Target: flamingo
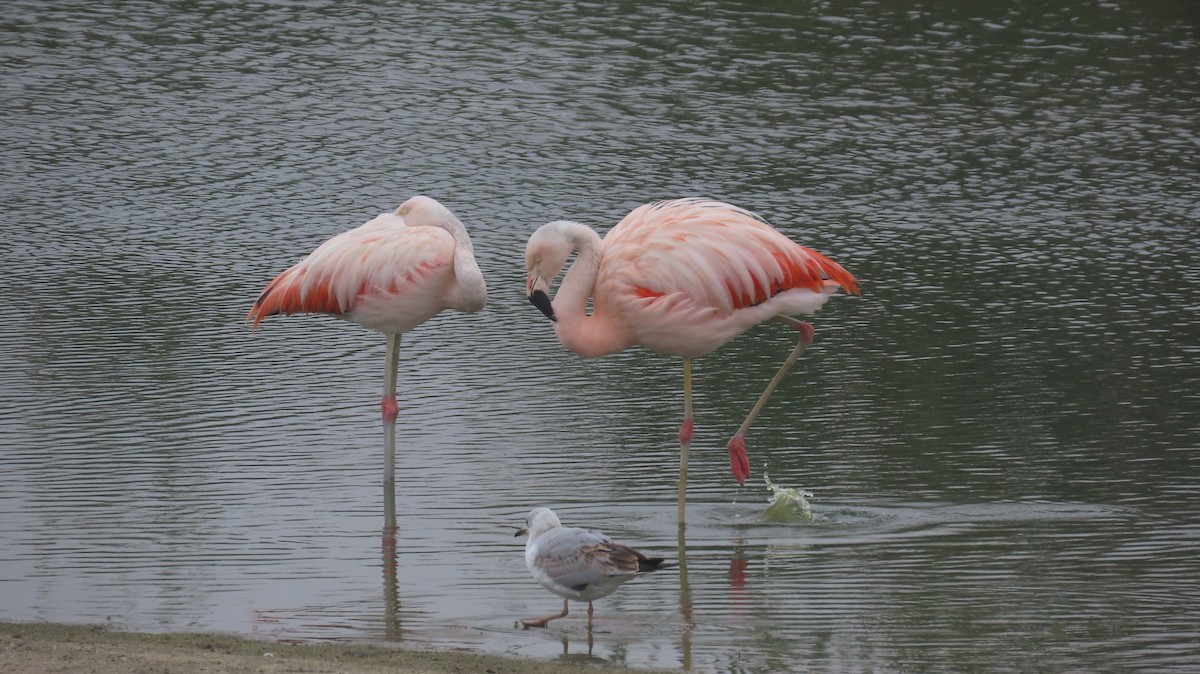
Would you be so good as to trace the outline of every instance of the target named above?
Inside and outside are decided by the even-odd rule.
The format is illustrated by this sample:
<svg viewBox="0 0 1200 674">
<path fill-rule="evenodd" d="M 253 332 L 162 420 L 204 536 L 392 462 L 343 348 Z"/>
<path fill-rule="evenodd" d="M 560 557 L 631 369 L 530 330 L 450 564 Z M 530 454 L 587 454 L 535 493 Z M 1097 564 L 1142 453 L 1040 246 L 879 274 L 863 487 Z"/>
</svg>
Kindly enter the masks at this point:
<svg viewBox="0 0 1200 674">
<path fill-rule="evenodd" d="M 563 598 L 563 612 L 536 619 L 520 620 L 525 627 L 545 627 L 549 621 L 568 615 L 568 600 L 588 601 L 588 623 L 591 628 L 594 609 L 592 602 L 613 593 L 623 584 L 641 575 L 676 566 L 660 557 L 649 557 L 637 550 L 616 542 L 599 531 L 563 526 L 554 512 L 547 508 L 534 508 L 527 517 L 525 527 L 518 530 L 514 536 L 528 535 L 525 554 L 527 566 L 537 582 L 546 589 Z"/>
<path fill-rule="evenodd" d="M 399 413 L 396 390 L 401 335 L 446 309 L 468 312 L 480 312 L 486 304 L 486 283 L 473 255 L 473 245 L 463 224 L 444 205 L 426 196 L 413 196 L 392 213 L 384 213 L 357 228 L 331 238 L 298 263 L 278 275 L 261 293 L 245 318 L 256 328 L 266 316 L 324 312 L 387 335 L 387 359 L 385 369 L 385 390 L 380 404 L 384 421 L 394 421 Z"/>
<path fill-rule="evenodd" d="M 753 326 L 771 319 L 791 326 L 799 332 L 798 342 L 727 445 L 733 474 L 740 486 L 751 472 L 744 444 L 747 431 L 775 388 L 814 338 L 814 327 L 792 316 L 816 312 L 838 288 L 859 295 L 857 280 L 833 260 L 784 236 L 756 214 L 725 202 L 695 198 L 654 202 L 634 209 L 602 239 L 591 227 L 564 219 L 544 224 L 531 235 L 526 245 L 527 294 L 531 302 L 554 322 L 557 337 L 566 349 L 588 358 L 612 354 L 637 346 L 683 359 L 684 417 L 680 430 L 679 516 L 682 523 L 693 420 L 691 361 L 715 350 Z M 550 300 L 550 285 L 576 251 L 577 256 Z M 589 316 L 586 307 L 590 296 L 593 308 Z"/>
</svg>

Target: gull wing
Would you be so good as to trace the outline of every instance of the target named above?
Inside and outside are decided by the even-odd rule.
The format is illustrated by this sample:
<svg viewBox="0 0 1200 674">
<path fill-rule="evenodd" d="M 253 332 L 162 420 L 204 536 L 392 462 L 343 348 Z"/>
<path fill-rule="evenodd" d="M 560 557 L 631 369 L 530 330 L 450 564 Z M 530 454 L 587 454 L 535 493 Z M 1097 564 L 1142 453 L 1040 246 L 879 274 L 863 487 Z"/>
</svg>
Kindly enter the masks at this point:
<svg viewBox="0 0 1200 674">
<path fill-rule="evenodd" d="M 539 570 L 555 584 L 581 593 L 592 585 L 608 582 L 615 578 L 626 577 L 631 578 L 639 572 L 639 558 L 645 558 L 630 547 L 614 542 L 601 532 L 577 528 L 560 527 L 549 531 L 539 537 L 534 561 Z"/>
</svg>

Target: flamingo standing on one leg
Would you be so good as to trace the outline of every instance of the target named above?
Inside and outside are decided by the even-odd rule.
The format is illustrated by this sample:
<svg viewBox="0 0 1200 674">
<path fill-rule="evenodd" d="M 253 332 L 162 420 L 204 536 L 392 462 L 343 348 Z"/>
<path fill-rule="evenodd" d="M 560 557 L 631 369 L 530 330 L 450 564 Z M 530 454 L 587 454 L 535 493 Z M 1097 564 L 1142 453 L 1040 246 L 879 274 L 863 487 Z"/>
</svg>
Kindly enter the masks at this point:
<svg viewBox="0 0 1200 674">
<path fill-rule="evenodd" d="M 396 396 L 400 335 L 448 308 L 471 313 L 482 310 L 486 302 L 486 284 L 473 255 L 473 245 L 463 224 L 452 212 L 431 197 L 414 196 L 392 213 L 384 213 L 361 226 L 327 240 L 303 260 L 277 276 L 262 292 L 247 315 L 255 328 L 267 315 L 303 313 L 327 313 L 387 334 L 387 357 L 384 394 L 381 403 L 382 415 L 388 422 L 396 419 L 399 409 Z"/>
<path fill-rule="evenodd" d="M 554 322 L 557 335 L 563 346 L 584 357 L 599 357 L 640 345 L 653 351 L 683 357 L 684 418 L 680 431 L 679 517 L 683 522 L 688 456 L 693 431 L 691 360 L 716 350 L 750 327 L 771 319 L 796 327 L 800 334 L 797 344 L 728 444 L 732 471 L 740 485 L 750 473 L 744 441 L 749 427 L 773 391 L 814 337 L 813 327 L 790 316 L 817 311 L 837 288 L 858 294 L 856 278 L 832 260 L 790 240 L 753 213 L 722 202 L 690 198 L 646 204 L 632 211 L 602 239 L 592 228 L 575 222 L 555 221 L 542 226 L 529 238 L 525 255 L 528 299 Z M 576 250 L 578 254 L 551 301 L 548 286 Z M 590 316 L 585 312 L 589 295 L 594 308 Z"/>
</svg>

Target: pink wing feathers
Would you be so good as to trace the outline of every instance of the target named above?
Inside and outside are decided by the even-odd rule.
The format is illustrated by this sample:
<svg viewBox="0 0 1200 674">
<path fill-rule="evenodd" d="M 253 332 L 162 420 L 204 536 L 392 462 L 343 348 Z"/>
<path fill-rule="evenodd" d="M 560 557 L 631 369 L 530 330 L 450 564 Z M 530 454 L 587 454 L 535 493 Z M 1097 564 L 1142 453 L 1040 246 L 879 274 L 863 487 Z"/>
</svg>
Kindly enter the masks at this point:
<svg viewBox="0 0 1200 674">
<path fill-rule="evenodd" d="M 800 246 L 748 211 L 720 202 L 690 199 L 653 203 L 635 209 L 606 236 L 601 278 L 610 274 L 638 297 L 654 298 L 683 293 L 698 305 L 714 308 L 725 314 L 762 303 L 789 289 L 806 289 L 819 294 L 837 285 L 852 293 L 859 293 L 856 279 L 838 264 L 816 251 Z"/>
<path fill-rule="evenodd" d="M 282 273 L 269 283 L 254 304 L 247 317 L 256 326 L 267 316 L 300 313 L 350 314 L 367 301 L 377 301 L 383 298 L 403 298 L 452 263 L 454 244 L 452 236 L 442 229 L 433 227 L 407 227 L 400 216 L 384 214 L 365 224 L 328 240 L 303 260 Z M 368 321 L 358 321 L 372 328 L 380 327 Z"/>
</svg>

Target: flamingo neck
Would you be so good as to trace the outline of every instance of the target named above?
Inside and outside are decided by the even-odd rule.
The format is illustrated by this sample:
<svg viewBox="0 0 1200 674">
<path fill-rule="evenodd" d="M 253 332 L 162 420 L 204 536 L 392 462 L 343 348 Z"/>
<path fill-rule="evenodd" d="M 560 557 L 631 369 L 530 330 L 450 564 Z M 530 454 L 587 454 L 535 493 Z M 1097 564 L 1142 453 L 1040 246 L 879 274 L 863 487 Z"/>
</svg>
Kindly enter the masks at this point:
<svg viewBox="0 0 1200 674">
<path fill-rule="evenodd" d="M 622 351 L 632 346 L 632 339 L 619 326 L 602 306 L 595 306 L 591 315 L 587 314 L 587 300 L 593 296 L 603 252 L 602 239 L 589 227 L 576 223 L 567 232 L 573 248 L 578 252 L 575 261 L 568 270 L 561 283 L 552 303 L 557 320 L 556 331 L 561 342 L 568 349 L 584 357 L 597 357 Z"/>
<path fill-rule="evenodd" d="M 486 303 L 487 288 L 485 280 L 473 254 L 473 245 L 465 226 L 457 219 L 452 216 L 442 222 L 442 227 L 451 234 L 455 242 L 453 261 L 456 284 L 448 300 L 455 309 L 468 312 L 476 312 L 482 310 Z"/>
</svg>

